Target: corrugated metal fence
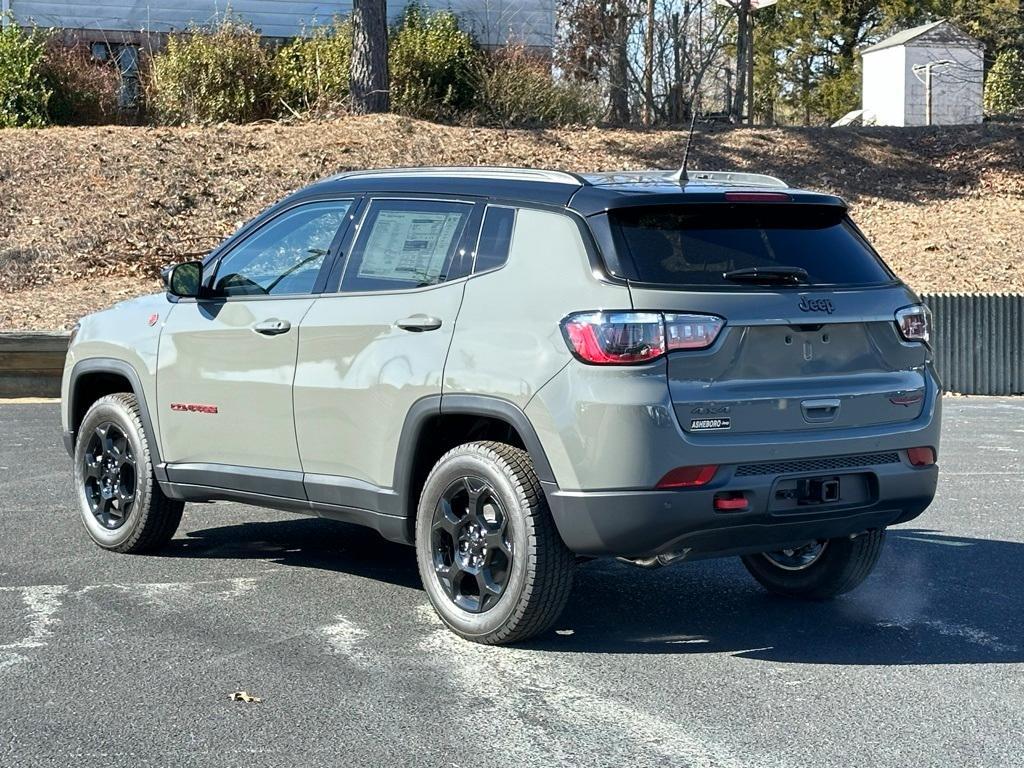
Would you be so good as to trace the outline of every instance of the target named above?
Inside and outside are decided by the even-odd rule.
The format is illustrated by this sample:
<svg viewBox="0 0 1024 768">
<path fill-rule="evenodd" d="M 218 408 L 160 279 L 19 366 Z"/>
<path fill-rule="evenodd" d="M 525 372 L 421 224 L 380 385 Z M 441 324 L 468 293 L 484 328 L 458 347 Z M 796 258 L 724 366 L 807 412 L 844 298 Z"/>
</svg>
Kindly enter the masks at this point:
<svg viewBox="0 0 1024 768">
<path fill-rule="evenodd" d="M 990 395 L 1009 395 L 1024 394 L 1024 295 L 936 293 L 920 295 L 932 312 L 935 326 L 934 347 L 936 362 L 945 390 L 967 394 Z"/>
</svg>

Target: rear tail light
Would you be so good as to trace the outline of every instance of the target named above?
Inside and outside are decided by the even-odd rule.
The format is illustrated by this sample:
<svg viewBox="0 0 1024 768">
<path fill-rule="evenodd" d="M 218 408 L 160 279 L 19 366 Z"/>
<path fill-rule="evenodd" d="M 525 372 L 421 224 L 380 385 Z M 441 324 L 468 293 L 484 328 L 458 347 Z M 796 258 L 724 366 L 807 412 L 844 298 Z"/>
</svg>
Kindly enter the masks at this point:
<svg viewBox="0 0 1024 768">
<path fill-rule="evenodd" d="M 908 459 L 913 466 L 922 467 L 934 465 L 936 461 L 935 450 L 931 447 L 916 447 L 908 449 Z"/>
<path fill-rule="evenodd" d="M 577 358 L 587 363 L 617 365 L 644 363 L 656 359 L 673 350 L 697 350 L 711 347 L 726 322 L 722 318 L 708 315 L 668 314 L 653 312 L 608 312 L 596 311 L 575 313 L 565 318 L 561 325 L 563 334 L 570 349 Z"/>
<path fill-rule="evenodd" d="M 717 465 L 700 465 L 692 466 L 678 467 L 666 473 L 656 485 L 657 489 L 666 489 L 703 486 L 710 482 L 718 469 Z"/>
<path fill-rule="evenodd" d="M 932 320 L 930 310 L 924 305 L 915 305 L 899 309 L 895 315 L 896 323 L 900 332 L 904 339 L 909 341 L 930 342 Z"/>
</svg>

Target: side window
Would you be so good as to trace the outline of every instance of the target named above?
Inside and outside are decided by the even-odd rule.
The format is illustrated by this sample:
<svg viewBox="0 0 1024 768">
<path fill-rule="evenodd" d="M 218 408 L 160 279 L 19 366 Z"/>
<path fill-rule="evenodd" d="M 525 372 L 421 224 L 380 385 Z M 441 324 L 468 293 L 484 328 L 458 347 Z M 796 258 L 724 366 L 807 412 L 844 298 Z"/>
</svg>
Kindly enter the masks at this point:
<svg viewBox="0 0 1024 768">
<path fill-rule="evenodd" d="M 343 292 L 399 290 L 433 285 L 446 281 L 454 263 L 462 258 L 459 247 L 473 208 L 473 204 L 443 201 L 383 199 L 371 202 L 345 269 L 341 288 Z"/>
<path fill-rule="evenodd" d="M 246 295 L 250 296 L 304 294 L 311 291 L 334 238 L 343 222 L 352 201 L 329 201 L 301 205 L 280 215 L 258 230 L 229 252 L 220 262 L 213 285 L 214 293 L 227 296 Z"/>
<path fill-rule="evenodd" d="M 482 226 L 473 272 L 478 273 L 497 268 L 504 265 L 508 258 L 516 217 L 516 210 L 512 208 L 488 206 Z"/>
</svg>

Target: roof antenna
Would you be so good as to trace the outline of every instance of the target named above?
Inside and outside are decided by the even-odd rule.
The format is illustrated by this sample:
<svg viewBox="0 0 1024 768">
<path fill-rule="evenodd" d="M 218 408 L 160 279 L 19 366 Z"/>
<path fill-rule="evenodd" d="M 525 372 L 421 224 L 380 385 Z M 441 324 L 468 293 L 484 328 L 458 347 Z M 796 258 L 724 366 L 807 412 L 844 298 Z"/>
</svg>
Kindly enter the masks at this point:
<svg viewBox="0 0 1024 768">
<path fill-rule="evenodd" d="M 688 133 L 682 161 L 678 174 L 678 183 L 682 186 L 686 184 L 689 180 L 687 167 L 694 131 L 697 114 L 697 110 L 695 100 L 691 100 L 691 109 L 692 107 L 691 121 Z"/>
</svg>

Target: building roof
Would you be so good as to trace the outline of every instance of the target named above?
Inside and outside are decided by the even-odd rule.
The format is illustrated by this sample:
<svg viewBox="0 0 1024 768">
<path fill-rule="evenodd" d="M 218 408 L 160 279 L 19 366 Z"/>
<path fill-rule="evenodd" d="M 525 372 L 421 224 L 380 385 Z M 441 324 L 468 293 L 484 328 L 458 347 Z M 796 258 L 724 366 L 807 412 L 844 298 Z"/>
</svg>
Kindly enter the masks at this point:
<svg viewBox="0 0 1024 768">
<path fill-rule="evenodd" d="M 943 42 L 947 43 L 954 39 L 959 39 L 964 43 L 970 41 L 980 46 L 980 42 L 976 41 L 968 36 L 946 20 L 942 19 L 937 21 L 905 30 L 866 48 L 861 51 L 861 55 L 884 49 L 904 45 L 924 36 L 942 26 L 946 25 L 950 34 Z"/>
</svg>

